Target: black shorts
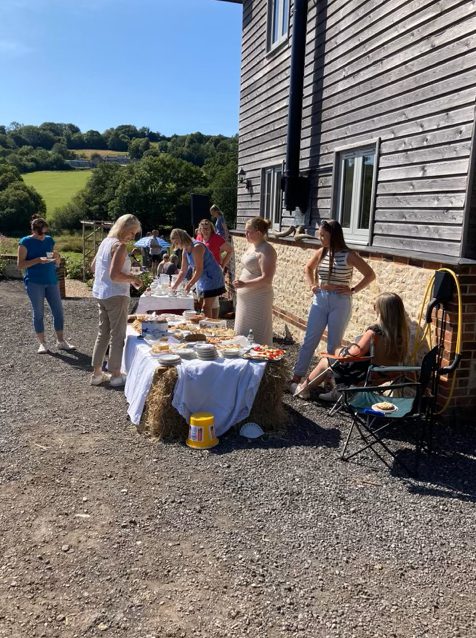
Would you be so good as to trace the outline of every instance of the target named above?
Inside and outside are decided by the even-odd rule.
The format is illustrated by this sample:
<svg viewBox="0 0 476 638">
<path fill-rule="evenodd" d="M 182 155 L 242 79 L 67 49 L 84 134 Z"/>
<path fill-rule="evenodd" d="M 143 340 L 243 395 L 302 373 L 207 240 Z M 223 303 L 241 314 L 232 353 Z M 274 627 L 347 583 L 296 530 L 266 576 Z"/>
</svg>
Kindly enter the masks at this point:
<svg viewBox="0 0 476 638">
<path fill-rule="evenodd" d="M 162 255 L 160 254 L 155 255 L 154 253 L 154 255 L 150 255 L 150 258 L 153 263 L 158 262 L 160 262 L 162 259 Z"/>
<path fill-rule="evenodd" d="M 221 287 L 221 288 L 210 290 L 204 291 L 200 296 L 203 298 L 210 298 L 219 296 L 225 293 L 226 291 L 225 287 Z"/>
</svg>

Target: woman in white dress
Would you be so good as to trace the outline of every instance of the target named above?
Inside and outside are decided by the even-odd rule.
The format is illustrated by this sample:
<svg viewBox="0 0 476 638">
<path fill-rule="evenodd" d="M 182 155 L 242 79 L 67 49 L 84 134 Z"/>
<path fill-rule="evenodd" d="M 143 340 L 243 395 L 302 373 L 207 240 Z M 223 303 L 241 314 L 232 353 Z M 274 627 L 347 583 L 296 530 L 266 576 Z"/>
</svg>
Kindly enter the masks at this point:
<svg viewBox="0 0 476 638">
<path fill-rule="evenodd" d="M 243 255 L 241 260 L 243 268 L 239 277 L 233 282 L 237 292 L 237 299 L 235 323 L 235 334 L 248 336 L 250 330 L 252 330 L 255 342 L 264 345 L 273 345 L 273 323 L 272 318 L 273 290 L 272 283 L 276 268 L 277 256 L 273 246 L 265 239 L 271 222 L 260 217 L 255 217 L 247 222 L 245 228 L 246 239 L 250 245 L 247 251 Z"/>
</svg>

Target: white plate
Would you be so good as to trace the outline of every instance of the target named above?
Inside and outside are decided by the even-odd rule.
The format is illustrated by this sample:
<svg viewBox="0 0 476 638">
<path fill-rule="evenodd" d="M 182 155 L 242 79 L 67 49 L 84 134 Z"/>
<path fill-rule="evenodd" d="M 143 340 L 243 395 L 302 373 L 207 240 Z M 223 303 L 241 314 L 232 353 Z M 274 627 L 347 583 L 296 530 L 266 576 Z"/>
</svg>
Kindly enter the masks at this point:
<svg viewBox="0 0 476 638">
<path fill-rule="evenodd" d="M 175 365 L 180 363 L 181 361 L 180 356 L 175 354 L 163 353 L 159 353 L 155 354 L 151 353 L 159 362 L 160 363 L 164 365 Z"/>
<path fill-rule="evenodd" d="M 382 410 L 382 409 L 377 407 L 378 403 L 371 405 L 372 410 L 377 411 L 375 412 L 380 412 L 384 414 L 390 414 L 398 411 L 398 407 L 396 406 L 394 406 L 394 408 L 390 410 Z"/>
</svg>

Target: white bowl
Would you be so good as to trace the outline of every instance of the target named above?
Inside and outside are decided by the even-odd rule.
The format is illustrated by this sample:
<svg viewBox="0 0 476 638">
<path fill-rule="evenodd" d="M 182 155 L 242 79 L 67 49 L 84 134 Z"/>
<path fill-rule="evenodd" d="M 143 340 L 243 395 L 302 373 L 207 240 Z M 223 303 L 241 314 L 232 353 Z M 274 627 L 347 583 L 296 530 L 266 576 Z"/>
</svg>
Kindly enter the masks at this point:
<svg viewBox="0 0 476 638">
<path fill-rule="evenodd" d="M 240 435 L 246 438 L 253 439 L 258 438 L 264 434 L 264 430 L 257 423 L 249 422 L 245 424 L 240 428 Z"/>
</svg>

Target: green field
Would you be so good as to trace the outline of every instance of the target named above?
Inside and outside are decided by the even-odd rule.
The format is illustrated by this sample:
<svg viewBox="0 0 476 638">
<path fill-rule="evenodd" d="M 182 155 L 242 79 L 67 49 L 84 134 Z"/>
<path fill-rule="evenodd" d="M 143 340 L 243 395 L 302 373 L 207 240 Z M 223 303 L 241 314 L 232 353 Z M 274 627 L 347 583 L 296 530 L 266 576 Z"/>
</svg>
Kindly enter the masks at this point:
<svg viewBox="0 0 476 638">
<path fill-rule="evenodd" d="M 84 187 L 91 174 L 92 170 L 72 170 L 70 171 L 40 171 L 23 174 L 22 176 L 26 184 L 33 187 L 41 194 L 45 201 L 47 208 L 47 216 L 50 217 L 55 209 L 68 203 L 75 194 Z"/>
</svg>

